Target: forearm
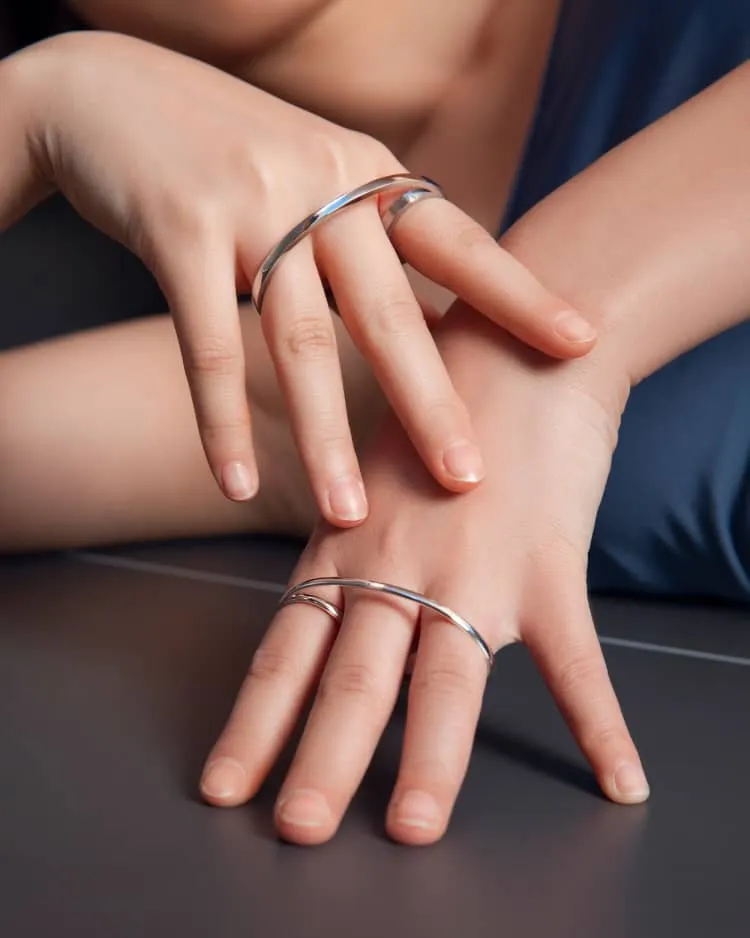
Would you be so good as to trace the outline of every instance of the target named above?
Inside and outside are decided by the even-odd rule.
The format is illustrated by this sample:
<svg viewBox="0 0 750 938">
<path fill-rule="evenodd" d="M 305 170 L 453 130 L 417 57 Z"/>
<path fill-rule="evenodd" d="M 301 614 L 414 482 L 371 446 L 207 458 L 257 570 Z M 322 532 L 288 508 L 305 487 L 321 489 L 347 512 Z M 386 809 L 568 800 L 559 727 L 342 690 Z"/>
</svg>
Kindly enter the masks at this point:
<svg viewBox="0 0 750 938">
<path fill-rule="evenodd" d="M 585 312 L 602 332 L 591 362 L 601 361 L 605 368 L 622 369 L 632 385 L 686 350 L 750 316 L 750 68 L 747 64 L 612 152 L 546 199 L 516 224 L 502 243 L 548 287 Z"/>
<path fill-rule="evenodd" d="M 25 52 L 0 60 L 0 231 L 6 229 L 51 191 L 50 183 L 40 172 L 33 155 L 32 122 L 32 106 L 19 78 L 20 70 L 25 67 Z"/>
</svg>

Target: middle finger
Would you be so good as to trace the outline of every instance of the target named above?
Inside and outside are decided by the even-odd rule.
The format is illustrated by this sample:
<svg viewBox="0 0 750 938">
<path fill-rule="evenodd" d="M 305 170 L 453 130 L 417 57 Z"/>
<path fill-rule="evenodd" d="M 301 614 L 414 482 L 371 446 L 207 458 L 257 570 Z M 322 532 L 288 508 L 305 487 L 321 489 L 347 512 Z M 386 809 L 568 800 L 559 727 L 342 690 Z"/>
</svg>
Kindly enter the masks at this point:
<svg viewBox="0 0 750 938">
<path fill-rule="evenodd" d="M 452 383 L 400 261 L 384 231 L 382 222 L 373 204 L 365 204 L 353 207 L 340 217 L 331 219 L 316 237 L 316 255 L 320 266 L 333 291 L 340 314 L 355 343 L 370 363 L 385 393 L 426 465 L 437 481 L 451 490 L 463 491 L 479 482 L 484 474 L 482 458 L 475 441 L 468 412 Z"/>
<path fill-rule="evenodd" d="M 430 613 L 422 611 L 419 646 L 411 682 L 402 759 L 398 779 L 388 812 L 387 827 L 394 839 L 410 844 L 428 844 L 438 840 L 446 829 L 452 808 L 466 772 L 487 680 L 487 662 L 469 636 Z"/>
<path fill-rule="evenodd" d="M 279 269 L 269 287 L 264 305 L 262 325 L 288 409 L 295 439 L 322 514 L 332 524 L 346 526 L 362 521 L 367 513 L 366 498 L 349 424 L 336 338 L 330 312 L 309 242 L 301 244 Z"/>
<path fill-rule="evenodd" d="M 349 803 L 361 781 L 397 699 L 414 633 L 416 615 L 415 610 L 388 597 L 355 596 L 349 600 L 342 629 L 321 679 L 318 694 L 291 768 L 280 793 L 276 810 L 276 822 L 279 832 L 288 839 L 307 844 L 321 843 L 333 836 Z"/>
</svg>

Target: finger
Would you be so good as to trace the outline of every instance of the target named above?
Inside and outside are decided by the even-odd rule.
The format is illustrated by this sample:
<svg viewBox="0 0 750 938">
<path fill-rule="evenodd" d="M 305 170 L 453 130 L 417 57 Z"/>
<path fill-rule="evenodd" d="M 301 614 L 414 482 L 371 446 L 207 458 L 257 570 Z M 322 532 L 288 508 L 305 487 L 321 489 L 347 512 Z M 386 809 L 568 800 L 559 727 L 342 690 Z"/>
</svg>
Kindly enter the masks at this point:
<svg viewBox="0 0 750 938">
<path fill-rule="evenodd" d="M 419 647 L 410 686 L 407 719 L 402 758 L 398 777 L 387 815 L 387 830 L 392 838 L 408 844 L 428 844 L 437 841 L 446 830 L 455 800 L 466 773 L 487 679 L 487 662 L 469 636 L 443 620 L 422 612 Z"/>
<path fill-rule="evenodd" d="M 597 637 L 585 591 L 581 589 L 580 594 L 565 598 L 555 592 L 555 608 L 548 607 L 548 620 L 523 635 L 525 641 L 578 744 L 591 765 L 603 791 L 611 800 L 625 804 L 642 802 L 648 798 L 649 788 L 637 751 L 627 727 L 607 670 L 601 647 Z"/>
<path fill-rule="evenodd" d="M 404 271 L 384 232 L 380 218 L 372 205 L 354 207 L 344 216 L 332 219 L 320 232 L 318 259 L 335 295 L 340 314 L 359 349 L 370 363 L 384 391 L 428 469 L 443 486 L 455 491 L 463 491 L 476 485 L 483 477 L 484 469 L 467 410 L 454 388 Z"/>
<path fill-rule="evenodd" d="M 258 470 L 252 442 L 250 418 L 245 387 L 245 364 L 236 293 L 234 247 L 217 239 L 207 240 L 182 251 L 173 246 L 169 256 L 161 259 L 154 270 L 172 312 L 203 446 L 211 469 L 222 490 L 231 500 L 243 501 L 252 498 L 258 490 Z"/>
<path fill-rule="evenodd" d="M 351 599 L 347 609 L 346 619 L 322 677 L 315 703 L 294 760 L 279 796 L 276 811 L 276 826 L 284 838 L 300 843 L 315 844 L 328 840 L 334 833 L 365 772 L 397 699 L 415 627 L 416 612 L 386 596 Z"/>
<path fill-rule="evenodd" d="M 596 339 L 596 331 L 590 323 L 561 299 L 547 290 L 526 267 L 500 246 L 485 229 L 449 201 L 430 198 L 413 207 L 398 220 L 391 233 L 392 240 L 403 259 L 429 278 L 440 284 L 524 342 L 550 355 L 561 358 L 578 357 L 590 351 Z"/>
<path fill-rule="evenodd" d="M 366 497 L 348 419 L 343 383 L 334 329 L 324 290 L 313 258 L 310 242 L 298 245 L 293 257 L 289 257 L 279 268 L 270 284 L 263 308 L 262 325 L 288 409 L 294 436 L 321 512 L 333 525 L 347 526 L 361 522 L 367 514 Z"/>
<path fill-rule="evenodd" d="M 287 743 L 320 676 L 338 630 L 338 625 L 321 610 L 302 604 L 285 607 L 279 610 L 255 655 L 227 723 L 206 761 L 201 783 L 202 795 L 211 803 L 222 806 L 233 806 L 245 802 L 257 792 Z M 293 583 L 313 576 L 335 575 L 335 571 L 302 565 L 294 572 Z M 339 606 L 341 600 L 338 590 L 321 589 L 315 593 Z"/>
</svg>

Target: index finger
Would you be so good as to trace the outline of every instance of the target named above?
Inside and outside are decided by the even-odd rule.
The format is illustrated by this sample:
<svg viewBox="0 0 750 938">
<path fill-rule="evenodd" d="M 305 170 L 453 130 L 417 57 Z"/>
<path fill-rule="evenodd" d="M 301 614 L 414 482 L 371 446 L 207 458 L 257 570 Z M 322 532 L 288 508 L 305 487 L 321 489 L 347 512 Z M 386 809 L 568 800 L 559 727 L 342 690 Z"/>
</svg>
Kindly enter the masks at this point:
<svg viewBox="0 0 750 938">
<path fill-rule="evenodd" d="M 585 318 L 562 299 L 549 291 L 525 266 L 497 243 L 490 233 L 455 205 L 443 199 L 430 198 L 416 205 L 400 217 L 391 234 L 391 238 L 401 257 L 428 278 L 442 285 L 480 312 L 527 344 L 549 355 L 564 359 L 578 357 L 590 351 L 596 339 L 596 330 Z"/>
</svg>

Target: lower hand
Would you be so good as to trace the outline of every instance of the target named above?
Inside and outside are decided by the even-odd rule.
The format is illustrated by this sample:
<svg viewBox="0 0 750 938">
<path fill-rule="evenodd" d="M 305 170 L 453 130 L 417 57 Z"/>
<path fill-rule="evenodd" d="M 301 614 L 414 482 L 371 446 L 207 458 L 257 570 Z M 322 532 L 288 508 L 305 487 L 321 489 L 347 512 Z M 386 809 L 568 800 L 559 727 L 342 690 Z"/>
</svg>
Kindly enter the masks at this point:
<svg viewBox="0 0 750 938">
<path fill-rule="evenodd" d="M 612 687 L 592 621 L 586 590 L 586 561 L 594 520 L 609 468 L 618 418 L 606 397 L 592 392 L 573 364 L 553 366 L 529 355 L 484 323 L 451 313 L 439 331 L 439 342 L 451 374 L 468 405 L 487 456 L 489 471 L 482 487 L 456 497 L 441 490 L 421 467 L 403 431 L 392 418 L 369 452 L 365 468 L 372 504 L 371 517 L 363 527 L 341 532 L 322 526 L 305 552 L 291 580 L 336 576 L 375 579 L 407 587 L 449 606 L 469 620 L 495 650 L 518 640 L 526 643 L 607 797 L 626 804 L 646 799 L 648 786 Z M 387 815 L 387 830 L 396 840 L 414 844 L 434 842 L 444 833 L 467 767 L 487 676 L 485 660 L 468 635 L 412 605 L 367 592 L 341 594 L 334 587 L 319 594 L 346 610 L 340 629 L 318 609 L 300 605 L 282 608 L 258 650 L 230 720 L 208 760 L 203 794 L 216 804 L 235 805 L 254 795 L 284 747 L 309 696 L 317 690 L 313 709 L 276 805 L 276 824 L 283 837 L 301 843 L 321 843 L 332 836 L 364 774 L 394 706 L 416 636 L 419 641 L 410 687 L 405 741 L 399 774 Z"/>
</svg>

